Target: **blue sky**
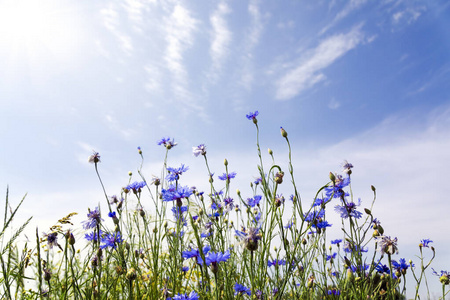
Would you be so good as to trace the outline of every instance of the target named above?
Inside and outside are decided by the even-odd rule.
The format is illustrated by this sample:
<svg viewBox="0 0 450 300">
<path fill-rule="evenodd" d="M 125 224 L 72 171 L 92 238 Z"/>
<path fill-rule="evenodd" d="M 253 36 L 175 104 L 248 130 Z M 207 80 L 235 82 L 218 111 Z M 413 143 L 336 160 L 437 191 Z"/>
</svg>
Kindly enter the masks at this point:
<svg viewBox="0 0 450 300">
<path fill-rule="evenodd" d="M 277 161 L 286 169 L 286 147 L 279 133 L 280 125 L 287 130 L 294 149 L 294 164 L 303 198 L 311 201 L 316 189 L 326 182 L 329 171 L 340 171 L 340 165 L 345 158 L 354 164 L 354 192 L 369 204 L 371 183 L 377 187 L 379 198 L 374 209 L 390 235 L 398 236 L 405 257 L 412 258 L 416 251 L 407 252 L 423 238 L 433 238 L 441 263 L 450 261 L 449 242 L 445 235 L 449 188 L 447 176 L 450 156 L 450 4 L 446 1 L 358 0 L 344 1 L 57 1 L 5 1 L 0 2 L 0 112 L 1 164 L 0 181 L 16 199 L 29 192 L 22 215 L 34 214 L 36 224 L 50 224 L 68 212 L 77 211 L 84 217 L 86 209 L 104 201 L 92 166 L 86 162 L 93 149 L 102 155 L 101 172 L 110 194 L 117 194 L 128 179 L 127 171 L 135 171 L 139 164 L 136 147 L 141 146 L 145 154 L 147 176 L 159 174 L 164 151 L 155 144 L 163 136 L 174 137 L 179 145 L 170 152 L 169 165 L 178 166 L 183 162 L 190 166 L 188 184 L 207 187 L 206 171 L 201 161 L 192 157 L 191 147 L 205 142 L 214 172 L 222 174 L 224 157 L 238 174 L 235 187 L 244 190 L 257 174 L 254 126 L 244 117 L 248 112 L 258 110 L 262 150 L 273 148 Z M 450 269 L 449 265 L 436 264 L 435 269 Z"/>
</svg>

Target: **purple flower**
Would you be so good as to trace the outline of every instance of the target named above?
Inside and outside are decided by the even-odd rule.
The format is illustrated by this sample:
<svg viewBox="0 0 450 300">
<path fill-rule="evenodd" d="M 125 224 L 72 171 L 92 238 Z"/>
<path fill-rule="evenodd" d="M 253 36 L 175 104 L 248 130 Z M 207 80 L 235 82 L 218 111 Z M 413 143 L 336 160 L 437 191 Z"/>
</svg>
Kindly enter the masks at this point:
<svg viewBox="0 0 450 300">
<path fill-rule="evenodd" d="M 116 249 L 117 245 L 123 242 L 120 232 L 118 232 L 111 234 L 107 234 L 102 237 L 101 238 L 101 242 L 104 244 L 99 247 L 102 249 L 109 247 Z"/>
<path fill-rule="evenodd" d="M 271 261 L 269 259 L 268 263 L 268 267 L 274 266 L 277 267 L 280 265 L 286 265 L 286 261 L 282 259 L 282 260 L 275 259 Z"/>
<path fill-rule="evenodd" d="M 352 243 L 349 243 L 347 242 L 344 247 L 343 250 L 348 253 L 356 252 L 360 252 L 365 253 L 363 252 L 368 252 L 368 248 L 363 248 L 365 247 L 360 248 L 359 246 Z"/>
<path fill-rule="evenodd" d="M 327 255 L 326 260 L 328 261 L 332 259 L 335 259 L 337 255 L 336 251 L 335 253 L 334 253 L 331 255 Z"/>
<path fill-rule="evenodd" d="M 348 196 L 349 194 L 344 192 L 342 189 L 350 184 L 350 177 L 345 177 L 344 179 L 342 175 L 337 175 L 336 173 L 335 178 L 335 184 L 325 188 L 326 195 L 329 199 L 332 195 L 334 199 L 335 198 L 340 198 L 343 196 Z"/>
<path fill-rule="evenodd" d="M 255 120 L 256 118 L 259 114 L 259 112 L 257 111 L 253 112 L 255 113 L 251 112 L 248 114 L 246 116 L 248 120 Z"/>
<path fill-rule="evenodd" d="M 321 209 L 320 211 L 315 211 L 309 212 L 309 213 L 304 215 L 305 221 L 311 223 L 311 222 L 313 223 L 321 220 L 325 215 L 325 210 Z"/>
<path fill-rule="evenodd" d="M 140 193 L 142 188 L 146 186 L 146 182 L 144 181 L 140 182 L 134 182 L 125 187 L 127 188 L 125 189 L 133 191 L 134 194 Z"/>
<path fill-rule="evenodd" d="M 357 204 L 353 202 L 348 202 L 342 206 L 339 205 L 335 206 L 335 211 L 339 213 L 340 213 L 341 218 L 344 218 L 353 217 L 357 219 L 361 218 L 362 217 L 362 213 L 356 210 L 356 206 L 360 206 L 361 202 L 360 198 Z"/>
<path fill-rule="evenodd" d="M 168 167 L 167 169 L 169 173 L 166 177 L 166 180 L 169 181 L 175 181 L 179 180 L 179 176 L 181 175 L 189 169 L 189 168 L 184 166 L 184 164 L 182 164 L 180 168 L 174 168 Z"/>
<path fill-rule="evenodd" d="M 170 137 L 166 137 L 168 138 L 162 138 L 158 143 L 158 145 L 164 145 L 168 150 L 177 145 L 177 143 L 175 143 L 173 139 L 171 141 Z"/>
<path fill-rule="evenodd" d="M 248 250 L 252 251 L 257 250 L 258 246 L 258 243 L 261 238 L 261 235 L 259 231 L 260 228 L 252 227 L 250 227 L 247 231 L 244 227 L 242 231 L 235 230 L 237 236 L 242 240 L 243 240 L 245 245 Z"/>
<path fill-rule="evenodd" d="M 192 249 L 188 250 L 182 252 L 182 256 L 184 259 L 195 258 L 196 258 L 197 262 L 197 264 L 202 265 L 203 265 L 203 261 L 201 257 L 200 252 L 198 249 Z M 203 254 L 206 255 L 211 249 L 211 247 L 207 245 L 203 247 Z"/>
<path fill-rule="evenodd" d="M 331 240 L 331 244 L 335 244 L 339 245 L 342 241 L 342 239 L 337 239 L 332 241 Z"/>
<path fill-rule="evenodd" d="M 376 236 L 375 239 L 377 243 L 377 250 L 381 252 L 381 254 L 385 254 L 386 253 L 390 255 L 394 254 L 394 253 L 398 254 L 397 242 L 397 238 L 392 239 L 390 236 Z"/>
<path fill-rule="evenodd" d="M 189 187 L 185 186 L 180 186 L 176 187 L 176 186 L 172 184 L 166 189 L 161 190 L 163 202 L 164 201 L 172 201 L 176 200 L 177 201 L 181 201 L 182 199 L 190 197 L 193 193 L 191 189 Z"/>
<path fill-rule="evenodd" d="M 235 293 L 234 294 L 235 296 L 240 295 L 246 294 L 250 296 L 251 294 L 251 290 L 248 288 L 240 284 L 236 283 L 234 286 Z"/>
<path fill-rule="evenodd" d="M 247 204 L 251 207 L 255 207 L 253 206 L 259 205 L 260 200 L 261 202 L 262 196 L 258 195 L 256 195 L 252 198 L 248 198 L 247 200 Z"/>
<path fill-rule="evenodd" d="M 311 225 L 313 228 L 318 228 L 322 229 L 327 227 L 331 227 L 332 225 L 333 224 L 329 224 L 328 221 L 318 221 L 320 222 L 314 223 Z"/>
<path fill-rule="evenodd" d="M 230 179 L 235 178 L 236 174 L 236 172 L 232 172 L 227 174 L 226 173 L 222 174 L 224 175 L 218 176 L 219 179 L 225 181 L 226 179 L 229 183 Z"/>
<path fill-rule="evenodd" d="M 194 147 L 193 148 L 193 154 L 196 158 L 197 157 L 200 155 L 204 155 L 205 157 L 206 153 L 206 146 L 203 144 L 198 145 L 200 146 Z"/>
<path fill-rule="evenodd" d="M 98 236 L 96 231 L 94 231 L 90 233 L 86 233 L 85 235 L 85 239 L 89 241 L 97 242 L 97 238 Z M 103 233 L 100 229 L 99 235 L 100 237 L 104 234 Z"/>
<path fill-rule="evenodd" d="M 407 263 L 405 259 L 404 258 L 400 258 L 398 262 L 394 260 L 392 261 L 392 265 L 395 270 L 403 274 L 406 274 L 406 270 L 411 266 L 411 267 L 415 266 L 411 263 L 411 265 Z"/>
<path fill-rule="evenodd" d="M 199 300 L 199 296 L 195 291 L 191 291 L 191 292 L 188 296 L 187 293 L 183 294 L 179 294 L 173 297 L 172 300 Z"/>
<path fill-rule="evenodd" d="M 51 232 L 53 233 L 45 234 L 43 235 L 46 237 L 49 248 L 52 249 L 54 245 L 55 246 L 59 246 L 57 242 L 57 232 Z"/>
<path fill-rule="evenodd" d="M 419 245 L 421 247 L 425 247 L 429 248 L 429 243 L 432 243 L 433 241 L 429 239 L 425 239 L 421 240 L 421 241 Z"/>
<path fill-rule="evenodd" d="M 353 165 L 346 160 L 345 159 L 342 165 L 343 171 L 343 172 L 349 175 L 353 172 L 351 170 L 353 167 Z"/>
<path fill-rule="evenodd" d="M 89 157 L 88 162 L 91 163 L 97 164 L 97 163 L 102 161 L 100 161 L 100 157 L 99 153 L 94 151 L 92 155 Z"/>
<path fill-rule="evenodd" d="M 95 209 L 96 210 L 89 211 L 88 215 L 87 213 L 88 220 L 82 222 L 83 224 L 83 228 L 86 229 L 92 229 L 97 227 L 103 219 L 101 219 L 100 211 L 99 210 L 97 206 Z"/>
<path fill-rule="evenodd" d="M 328 295 L 340 295 L 340 290 L 339 290 L 335 288 L 332 289 L 327 291 Z"/>
<path fill-rule="evenodd" d="M 206 263 L 209 267 L 210 264 L 216 265 L 221 262 L 226 262 L 231 256 L 231 255 L 228 250 L 227 251 L 223 253 L 219 252 L 215 253 L 213 252 L 209 252 L 207 256 L 205 257 Z"/>
<path fill-rule="evenodd" d="M 379 273 L 383 273 L 390 274 L 390 270 L 388 266 L 386 265 L 384 265 L 380 263 L 379 263 L 375 266 L 375 270 Z"/>
</svg>

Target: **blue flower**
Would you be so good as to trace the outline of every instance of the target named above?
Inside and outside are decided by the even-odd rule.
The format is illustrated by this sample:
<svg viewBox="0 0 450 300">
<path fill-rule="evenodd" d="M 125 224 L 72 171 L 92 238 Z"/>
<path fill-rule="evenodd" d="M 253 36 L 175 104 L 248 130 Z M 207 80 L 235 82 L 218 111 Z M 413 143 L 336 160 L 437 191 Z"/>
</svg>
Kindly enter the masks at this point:
<svg viewBox="0 0 450 300">
<path fill-rule="evenodd" d="M 140 182 L 134 182 L 125 187 L 127 188 L 125 189 L 133 191 L 134 194 L 140 193 L 142 188 L 146 186 L 146 182 L 144 181 Z"/>
<path fill-rule="evenodd" d="M 293 221 L 290 221 L 287 223 L 288 224 L 283 227 L 287 229 L 288 229 L 292 227 L 293 223 Z"/>
<path fill-rule="evenodd" d="M 335 239 L 337 240 L 333 240 L 332 239 L 331 244 L 335 244 L 339 245 L 342 241 L 342 239 Z"/>
<path fill-rule="evenodd" d="M 332 225 L 333 224 L 329 224 L 328 221 L 320 221 L 316 223 L 313 223 L 311 226 L 315 228 L 319 228 L 322 229 L 327 227 L 331 227 Z"/>
<path fill-rule="evenodd" d="M 412 267 L 414 267 L 414 264 L 411 263 L 411 265 L 407 263 L 405 259 L 403 258 L 399 259 L 399 262 L 398 262 L 394 260 L 392 261 L 392 265 L 395 270 L 403 274 L 406 274 L 406 270 L 411 266 Z"/>
<path fill-rule="evenodd" d="M 375 270 L 380 273 L 383 273 L 390 274 L 390 270 L 388 266 L 386 265 L 384 265 L 380 263 L 375 266 Z"/>
<path fill-rule="evenodd" d="M 89 211 L 88 215 L 87 213 L 88 220 L 82 222 L 83 224 L 83 228 L 85 229 L 89 229 L 96 228 L 100 223 L 100 222 L 104 220 L 102 219 L 101 218 L 100 212 L 97 206 L 95 209 L 96 210 Z"/>
<path fill-rule="evenodd" d="M 328 290 L 328 295 L 340 295 L 340 290 L 333 288 L 332 290 Z"/>
<path fill-rule="evenodd" d="M 188 211 L 188 207 L 187 206 L 183 206 L 179 207 L 180 206 L 175 206 L 171 208 L 171 210 L 173 213 L 176 220 L 180 222 L 183 226 L 187 226 L 187 221 L 185 217 L 184 218 L 183 213 Z"/>
<path fill-rule="evenodd" d="M 335 184 L 331 186 L 325 188 L 326 195 L 329 199 L 332 195 L 334 199 L 335 198 L 340 198 L 343 196 L 348 196 L 349 194 L 344 192 L 342 189 L 350 184 L 350 177 L 345 177 L 344 179 L 342 175 L 335 175 Z"/>
<path fill-rule="evenodd" d="M 196 158 L 197 157 L 201 154 L 202 155 L 206 155 L 206 146 L 203 144 L 198 145 L 200 146 L 194 147 L 193 148 L 193 154 Z"/>
<path fill-rule="evenodd" d="M 227 251 L 223 253 L 219 252 L 215 253 L 213 252 L 209 252 L 207 256 L 205 257 L 207 265 L 214 264 L 212 265 L 217 264 L 221 262 L 226 262 L 231 256 L 231 255 L 227 249 Z"/>
<path fill-rule="evenodd" d="M 167 169 L 169 173 L 166 177 L 166 180 L 169 181 L 175 181 L 179 180 L 179 176 L 181 175 L 189 169 L 189 168 L 184 166 L 184 164 L 182 164 L 180 168 L 174 168 L 168 167 Z"/>
<path fill-rule="evenodd" d="M 187 266 L 183 266 L 181 269 L 182 272 L 186 273 L 189 269 L 189 267 Z"/>
<path fill-rule="evenodd" d="M 101 238 L 101 242 L 104 244 L 99 247 L 102 249 L 109 247 L 116 249 L 117 245 L 123 242 L 120 232 L 118 232 L 111 234 L 107 234 L 102 237 Z"/>
<path fill-rule="evenodd" d="M 356 206 L 360 206 L 361 202 L 360 198 L 358 203 L 359 204 L 357 204 L 353 202 L 348 202 L 343 206 L 338 206 L 340 205 L 335 206 L 335 211 L 339 213 L 340 213 L 341 218 L 344 218 L 353 217 L 357 219 L 361 218 L 362 217 L 362 213 L 356 210 Z"/>
<path fill-rule="evenodd" d="M 179 294 L 173 297 L 172 300 L 199 300 L 199 295 L 194 291 L 192 291 L 188 296 L 187 293 L 183 294 Z"/>
<path fill-rule="evenodd" d="M 229 181 L 230 179 L 235 178 L 236 174 L 236 172 L 232 172 L 227 174 L 225 173 L 222 175 L 217 177 L 221 180 L 225 181 L 225 180 Z"/>
<path fill-rule="evenodd" d="M 59 246 L 57 242 L 57 232 L 51 232 L 53 233 L 45 234 L 44 234 L 47 240 L 48 245 L 51 250 L 54 246 Z"/>
<path fill-rule="evenodd" d="M 158 145 L 164 145 L 168 150 L 177 145 L 177 143 L 175 143 L 173 139 L 171 141 L 170 137 L 166 137 L 168 138 L 162 138 L 158 143 Z"/>
<path fill-rule="evenodd" d="M 326 260 L 328 261 L 332 259 L 335 259 L 337 255 L 336 251 L 335 253 L 334 253 L 331 255 L 327 255 Z"/>
<path fill-rule="evenodd" d="M 257 111 L 253 112 L 255 113 L 251 112 L 248 114 L 246 116 L 248 120 L 255 120 L 256 118 L 259 114 L 259 112 Z"/>
<path fill-rule="evenodd" d="M 276 267 L 280 265 L 286 265 L 286 261 L 282 259 L 281 260 L 275 259 L 271 261 L 269 259 L 268 263 L 268 267 L 274 266 Z"/>
<path fill-rule="evenodd" d="M 304 215 L 305 221 L 311 223 L 311 222 L 313 223 L 316 221 L 320 221 L 325 215 L 325 210 L 321 209 L 320 211 L 316 211 L 310 212 L 309 213 Z"/>
<path fill-rule="evenodd" d="M 247 200 L 247 204 L 251 207 L 255 207 L 253 206 L 259 205 L 260 200 L 261 202 L 262 196 L 258 195 L 256 195 L 252 198 L 248 198 Z"/>
<path fill-rule="evenodd" d="M 349 243 L 347 242 L 344 247 L 343 250 L 348 253 L 356 252 L 360 252 L 365 253 L 363 252 L 368 252 L 368 248 L 367 247 L 365 248 L 363 247 L 361 248 L 357 245 L 352 244 L 354 243 Z"/>
<path fill-rule="evenodd" d="M 262 236 L 261 235 L 259 231 L 261 229 L 258 227 L 250 227 L 247 231 L 244 227 L 242 231 L 240 231 L 236 230 L 235 232 L 238 237 L 243 240 L 245 245 L 248 250 L 252 251 L 257 250 L 258 246 L 258 243 Z"/>
<path fill-rule="evenodd" d="M 250 296 L 251 294 L 251 290 L 248 288 L 240 284 L 236 283 L 234 286 L 235 293 L 234 294 L 235 296 L 240 295 L 246 294 Z"/>
<path fill-rule="evenodd" d="M 429 243 L 432 243 L 433 241 L 429 239 L 424 239 L 420 242 L 419 246 L 424 247 L 430 248 L 429 247 Z"/>
<path fill-rule="evenodd" d="M 203 265 L 203 261 L 201 257 L 200 252 L 198 249 L 192 249 L 188 250 L 182 252 L 182 256 L 184 259 L 195 258 L 196 258 L 197 262 L 197 264 L 202 265 Z M 208 246 L 204 246 L 203 250 L 203 254 L 206 255 L 211 249 L 211 247 L 207 245 Z"/>
<path fill-rule="evenodd" d="M 90 241 L 97 242 L 97 238 L 98 236 L 96 231 L 94 231 L 90 233 L 86 233 L 85 235 L 85 239 L 88 241 Z M 100 237 L 104 234 L 103 233 L 100 229 L 99 235 Z"/>
<path fill-rule="evenodd" d="M 190 197 L 193 193 L 191 189 L 189 187 L 185 186 L 184 187 L 180 186 L 176 187 L 176 186 L 172 184 L 167 189 L 163 189 L 161 192 L 163 201 L 167 201 L 182 200 L 182 199 Z"/>
<path fill-rule="evenodd" d="M 318 198 L 316 199 L 315 200 L 313 204 L 313 207 L 317 206 L 321 206 L 327 203 L 330 200 Z"/>
</svg>

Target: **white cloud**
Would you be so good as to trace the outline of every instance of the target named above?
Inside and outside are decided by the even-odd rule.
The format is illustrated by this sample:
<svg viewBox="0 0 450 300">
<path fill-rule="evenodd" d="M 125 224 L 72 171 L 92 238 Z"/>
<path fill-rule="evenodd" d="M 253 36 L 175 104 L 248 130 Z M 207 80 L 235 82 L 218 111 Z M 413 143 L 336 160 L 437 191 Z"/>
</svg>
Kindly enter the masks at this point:
<svg viewBox="0 0 450 300">
<path fill-rule="evenodd" d="M 340 102 L 339 102 L 333 97 L 329 103 L 328 106 L 330 109 L 335 110 L 339 108 L 341 106 Z"/>
<path fill-rule="evenodd" d="M 212 41 L 210 49 L 210 53 L 212 60 L 212 71 L 211 75 L 214 82 L 218 79 L 218 73 L 221 69 L 224 61 L 228 55 L 229 51 L 229 45 L 232 39 L 232 33 L 228 28 L 226 23 L 225 16 L 231 12 L 230 8 L 228 6 L 225 2 L 221 2 L 213 13 L 210 17 L 210 21 L 213 29 L 212 34 Z"/>
<path fill-rule="evenodd" d="M 393 14 L 392 19 L 394 24 L 406 23 L 407 25 L 411 24 L 417 20 L 421 15 L 422 13 L 426 11 L 426 7 L 425 6 L 421 6 L 415 7 L 411 6 L 404 9 Z"/>
<path fill-rule="evenodd" d="M 288 100 L 298 95 L 305 90 L 313 86 L 326 78 L 324 74 L 321 71 L 331 65 L 335 60 L 344 55 L 363 41 L 364 35 L 358 26 L 346 34 L 342 34 L 334 35 L 322 41 L 316 48 L 311 51 L 306 60 L 301 62 L 297 67 L 289 71 L 276 82 L 276 99 L 281 100 Z"/>
<path fill-rule="evenodd" d="M 351 0 L 351 1 L 347 3 L 345 7 L 337 13 L 333 21 L 324 28 L 323 28 L 319 34 L 320 35 L 324 34 L 327 31 L 337 23 L 349 15 L 349 14 L 363 5 L 368 1 L 366 0 Z"/>
<path fill-rule="evenodd" d="M 167 47 L 165 52 L 164 59 L 170 72 L 171 72 L 174 78 L 173 83 L 173 89 L 177 97 L 184 99 L 189 98 L 190 94 L 187 88 L 188 81 L 186 68 L 184 65 L 183 53 L 193 45 L 194 39 L 193 34 L 197 27 L 198 21 L 191 16 L 190 12 L 179 4 L 177 4 L 174 8 L 169 18 L 167 18 L 165 22 Z"/>
</svg>

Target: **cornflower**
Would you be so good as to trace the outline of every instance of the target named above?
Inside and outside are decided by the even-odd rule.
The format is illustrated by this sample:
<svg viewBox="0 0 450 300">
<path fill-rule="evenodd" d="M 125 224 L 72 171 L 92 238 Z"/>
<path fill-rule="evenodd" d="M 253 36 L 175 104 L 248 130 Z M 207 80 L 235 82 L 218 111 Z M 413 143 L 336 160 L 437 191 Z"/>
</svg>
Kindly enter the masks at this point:
<svg viewBox="0 0 450 300">
<path fill-rule="evenodd" d="M 234 294 L 235 296 L 240 295 L 246 294 L 250 296 L 251 294 L 251 290 L 248 288 L 240 284 L 236 283 L 234 286 L 235 293 Z"/>
<path fill-rule="evenodd" d="M 102 237 L 101 238 L 101 242 L 104 244 L 99 247 L 102 249 L 109 247 L 116 249 L 117 245 L 123 242 L 120 232 L 115 232 L 117 233 L 110 234 L 106 234 Z"/>
<path fill-rule="evenodd" d="M 102 219 L 101 218 L 100 212 L 97 206 L 93 211 L 89 210 L 89 213 L 87 214 L 88 220 L 82 222 L 83 224 L 83 228 L 86 229 L 90 229 L 95 228 L 104 220 Z"/>
<path fill-rule="evenodd" d="M 353 165 L 346 160 L 345 159 L 342 165 L 343 171 L 343 172 L 349 175 L 353 172 L 351 170 L 353 167 Z"/>
<path fill-rule="evenodd" d="M 190 250 L 183 251 L 182 253 L 182 257 L 185 259 L 194 258 L 197 260 L 197 264 L 202 265 L 203 265 L 203 261 L 199 250 L 190 248 Z M 203 254 L 206 255 L 211 249 L 212 248 L 208 245 L 207 245 L 203 247 Z"/>
<path fill-rule="evenodd" d="M 145 181 L 141 181 L 143 182 L 136 182 L 132 183 L 125 187 L 126 190 L 132 190 L 134 194 L 140 193 L 142 188 L 146 186 L 147 185 Z"/>
<path fill-rule="evenodd" d="M 222 175 L 217 177 L 221 180 L 226 181 L 228 181 L 229 183 L 230 179 L 232 179 L 236 177 L 236 172 L 232 172 L 227 174 L 225 173 Z"/>
<path fill-rule="evenodd" d="M 199 300 L 199 296 L 195 291 L 191 291 L 191 292 L 188 296 L 187 293 L 183 294 L 179 294 L 173 297 L 172 300 Z"/>
<path fill-rule="evenodd" d="M 251 112 L 248 114 L 246 116 L 248 120 L 253 120 L 255 123 L 256 118 L 259 114 L 259 112 L 257 111 L 253 112 L 255 113 Z"/>
<path fill-rule="evenodd" d="M 277 267 L 280 265 L 286 265 L 286 261 L 282 259 L 281 260 L 275 259 L 271 261 L 269 259 L 268 263 L 268 267 L 274 266 Z"/>
<path fill-rule="evenodd" d="M 336 240 L 332 240 L 331 243 L 332 244 L 337 244 L 339 247 L 339 245 L 342 241 L 342 239 L 334 239 Z"/>
<path fill-rule="evenodd" d="M 46 237 L 49 248 L 52 249 L 54 245 L 55 246 L 61 247 L 60 246 L 57 241 L 57 232 L 51 232 L 53 233 L 45 234 L 44 232 L 44 236 Z"/>
<path fill-rule="evenodd" d="M 343 191 L 343 188 L 349 185 L 350 183 L 350 177 L 345 177 L 344 179 L 342 175 L 337 175 L 336 173 L 335 178 L 334 184 L 331 186 L 325 188 L 326 195 L 329 199 L 332 195 L 334 199 L 335 198 L 340 198 L 343 196 L 348 196 L 349 194 Z"/>
<path fill-rule="evenodd" d="M 189 187 L 185 186 L 184 187 L 180 186 L 176 186 L 172 184 L 166 189 L 162 189 L 161 193 L 163 201 L 177 201 L 177 206 L 182 206 L 182 199 L 187 198 L 189 198 L 193 193 L 191 189 Z"/>
<path fill-rule="evenodd" d="M 392 265 L 393 267 L 397 272 L 402 274 L 405 275 L 407 270 L 411 265 L 411 267 L 415 266 L 411 263 L 412 264 L 408 264 L 404 258 L 401 258 L 398 262 L 394 260 L 392 261 Z"/>
<path fill-rule="evenodd" d="M 239 231 L 237 230 L 235 231 L 237 236 L 243 241 L 246 248 L 251 251 L 257 250 L 258 246 L 258 243 L 261 238 L 262 237 L 260 231 L 259 233 L 260 228 L 252 227 L 250 227 L 247 231 L 244 227 L 243 231 Z"/>
<path fill-rule="evenodd" d="M 166 180 L 169 181 L 175 181 L 179 180 L 180 175 L 181 175 L 189 169 L 189 168 L 184 166 L 184 164 L 182 164 L 180 168 L 174 168 L 168 167 L 167 170 L 170 173 L 166 176 Z"/>
<path fill-rule="evenodd" d="M 440 274 L 438 273 L 433 269 L 433 274 L 440 277 L 439 279 L 442 284 L 445 285 L 449 285 L 450 283 L 450 272 L 441 270 L 441 272 Z"/>
<path fill-rule="evenodd" d="M 365 247 L 360 248 L 359 246 L 352 243 L 349 243 L 347 242 L 344 247 L 343 250 L 348 253 L 356 252 L 360 252 L 365 253 L 363 252 L 368 252 L 368 248 L 363 248 Z"/>
<path fill-rule="evenodd" d="M 176 143 L 175 143 L 173 139 L 171 141 L 170 137 L 166 137 L 168 138 L 163 138 L 156 144 L 161 145 L 163 145 L 169 150 L 178 144 Z"/>
<path fill-rule="evenodd" d="M 379 273 L 383 274 L 384 273 L 386 274 L 390 274 L 390 268 L 386 265 L 384 265 L 380 263 L 379 263 L 375 266 L 375 270 Z"/>
<path fill-rule="evenodd" d="M 193 148 L 193 154 L 195 157 L 199 157 L 197 156 L 201 155 L 205 156 L 206 154 L 206 146 L 203 144 L 198 145 L 200 146 L 194 147 Z"/>
<path fill-rule="evenodd" d="M 429 243 L 432 243 L 433 241 L 429 239 L 422 239 L 419 245 L 419 247 L 424 247 L 429 248 Z"/>
<path fill-rule="evenodd" d="M 389 236 L 379 236 L 375 237 L 375 239 L 378 244 L 377 249 L 377 250 L 381 252 L 382 255 L 386 253 L 386 254 L 391 255 L 395 253 L 397 254 L 398 253 L 397 242 L 397 238 L 391 239 L 391 237 Z"/>
<path fill-rule="evenodd" d="M 253 198 L 249 198 L 247 199 L 247 203 L 250 207 L 254 207 L 258 205 L 262 198 L 263 197 L 259 195 L 255 195 Z"/>
<path fill-rule="evenodd" d="M 346 203 L 342 206 L 339 205 L 335 206 L 335 211 L 339 213 L 340 213 L 341 218 L 346 218 L 353 217 L 357 219 L 361 218 L 362 217 L 362 213 L 356 210 L 356 206 L 360 206 L 361 202 L 360 198 L 357 204 L 353 202 L 348 202 Z"/>
<path fill-rule="evenodd" d="M 98 236 L 96 231 L 94 231 L 90 233 L 86 233 L 85 235 L 85 239 L 88 241 L 90 241 L 97 242 L 97 238 Z M 103 234 L 103 233 L 100 229 L 99 234 L 100 238 Z"/>
<path fill-rule="evenodd" d="M 91 163 L 97 164 L 97 163 L 102 161 L 100 161 L 100 157 L 99 153 L 94 151 L 92 155 L 88 158 L 88 162 Z"/>
<path fill-rule="evenodd" d="M 217 273 L 218 271 L 218 264 L 221 262 L 226 262 L 231 256 L 230 252 L 227 249 L 227 251 L 223 253 L 219 252 L 215 253 L 214 252 L 210 252 L 209 251 L 208 256 L 205 257 L 206 263 L 208 266 L 211 265 L 211 269 L 213 273 Z"/>
</svg>

